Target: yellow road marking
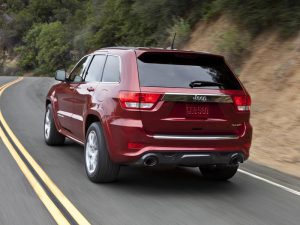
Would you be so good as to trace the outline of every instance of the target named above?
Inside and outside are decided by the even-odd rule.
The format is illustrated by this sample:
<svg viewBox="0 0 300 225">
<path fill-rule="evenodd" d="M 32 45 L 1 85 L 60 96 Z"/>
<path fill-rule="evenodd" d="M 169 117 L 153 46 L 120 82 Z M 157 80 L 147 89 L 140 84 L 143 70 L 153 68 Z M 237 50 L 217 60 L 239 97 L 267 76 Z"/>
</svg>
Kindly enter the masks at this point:
<svg viewBox="0 0 300 225">
<path fill-rule="evenodd" d="M 18 78 L 17 79 L 2 85 L 0 88 L 0 96 L 1 96 L 3 91 L 2 90 L 2 89 L 6 89 L 6 87 L 14 84 L 24 79 L 21 77 L 20 77 Z"/>
<path fill-rule="evenodd" d="M 46 173 L 38 164 L 29 153 L 21 143 L 10 128 L 4 118 L 1 111 L 0 112 L 0 121 L 4 127 L 6 131 L 15 144 L 19 149 L 29 163 L 42 180 L 53 194 L 60 202 L 74 219 L 78 224 L 90 225 L 88 224 L 90 224 L 87 220 L 71 202 L 62 192 L 51 179 Z M 23 78 L 14 81 L 5 85 L 0 88 L 0 96 L 2 95 L 3 91 L 9 87 L 10 86 L 22 80 Z"/>
<path fill-rule="evenodd" d="M 25 164 L 20 157 L 14 148 L 5 135 L 1 127 L 0 128 L 0 136 L 3 142 L 16 162 L 20 169 L 23 173 L 34 190 L 39 198 L 45 206 L 56 222 L 58 224 L 66 225 L 70 224 L 60 211 L 52 201 L 44 190 Z"/>
</svg>

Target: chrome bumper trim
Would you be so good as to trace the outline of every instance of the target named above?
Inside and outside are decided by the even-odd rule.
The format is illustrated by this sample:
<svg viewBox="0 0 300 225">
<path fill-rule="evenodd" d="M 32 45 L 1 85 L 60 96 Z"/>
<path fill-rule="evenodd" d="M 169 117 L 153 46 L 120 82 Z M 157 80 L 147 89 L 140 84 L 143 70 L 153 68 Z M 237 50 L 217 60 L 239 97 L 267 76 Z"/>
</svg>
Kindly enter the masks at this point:
<svg viewBox="0 0 300 225">
<path fill-rule="evenodd" d="M 162 100 L 164 101 L 175 102 L 195 102 L 200 103 L 207 102 L 226 103 L 231 103 L 233 102 L 231 97 L 230 95 L 222 94 L 196 94 L 176 93 L 167 93 L 163 96 Z"/>
<path fill-rule="evenodd" d="M 239 137 L 235 135 L 154 135 L 152 136 L 156 139 L 171 140 L 229 140 L 238 139 Z"/>
</svg>

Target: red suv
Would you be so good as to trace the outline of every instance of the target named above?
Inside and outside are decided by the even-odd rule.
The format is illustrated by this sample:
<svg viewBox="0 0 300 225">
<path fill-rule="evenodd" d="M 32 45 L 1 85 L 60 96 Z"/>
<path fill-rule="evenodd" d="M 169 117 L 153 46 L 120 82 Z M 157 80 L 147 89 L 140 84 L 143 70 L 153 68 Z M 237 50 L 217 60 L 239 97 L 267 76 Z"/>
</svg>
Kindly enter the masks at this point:
<svg viewBox="0 0 300 225">
<path fill-rule="evenodd" d="M 116 179 L 121 165 L 137 165 L 149 167 L 164 165 L 171 165 L 199 167 L 204 177 L 221 180 L 226 180 L 234 176 L 239 164 L 248 158 L 252 134 L 252 128 L 249 122 L 250 116 L 250 96 L 237 78 L 230 69 L 222 56 L 201 52 L 147 48 L 128 48 L 118 47 L 99 50 L 82 58 L 68 75 L 62 70 L 56 72 L 55 78 L 61 82 L 53 86 L 47 95 L 44 132 L 46 144 L 55 145 L 64 144 L 65 136 L 85 146 L 85 166 L 87 175 L 92 182 L 110 182 Z"/>
</svg>

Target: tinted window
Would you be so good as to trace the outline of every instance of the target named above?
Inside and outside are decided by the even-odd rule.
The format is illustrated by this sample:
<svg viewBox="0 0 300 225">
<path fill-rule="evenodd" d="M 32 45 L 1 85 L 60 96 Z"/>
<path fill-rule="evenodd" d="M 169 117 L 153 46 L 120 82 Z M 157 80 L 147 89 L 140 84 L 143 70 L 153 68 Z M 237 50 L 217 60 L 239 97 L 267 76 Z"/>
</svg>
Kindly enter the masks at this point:
<svg viewBox="0 0 300 225">
<path fill-rule="evenodd" d="M 105 63 L 106 55 L 95 55 L 93 58 L 91 63 L 88 69 L 88 71 L 85 80 L 86 82 L 99 81 L 101 80 L 101 77 L 103 69 L 104 63 Z"/>
<path fill-rule="evenodd" d="M 105 68 L 104 68 L 102 81 L 105 82 L 119 82 L 120 80 L 120 66 L 119 57 L 117 56 L 108 56 L 105 64 Z"/>
<path fill-rule="evenodd" d="M 82 81 L 82 77 L 84 73 L 84 71 L 87 65 L 90 58 L 90 57 L 85 56 L 87 57 L 82 58 L 72 71 L 68 78 L 71 81 L 78 82 Z"/>
<path fill-rule="evenodd" d="M 144 53 L 138 58 L 139 78 L 141 86 L 164 87 L 169 87 L 190 88 L 189 84 L 194 81 L 200 81 L 215 82 L 221 84 L 221 86 L 208 86 L 196 87 L 199 88 L 224 89 L 241 89 L 239 83 L 225 63 L 223 58 L 215 56 L 201 54 L 181 53 Z"/>
</svg>

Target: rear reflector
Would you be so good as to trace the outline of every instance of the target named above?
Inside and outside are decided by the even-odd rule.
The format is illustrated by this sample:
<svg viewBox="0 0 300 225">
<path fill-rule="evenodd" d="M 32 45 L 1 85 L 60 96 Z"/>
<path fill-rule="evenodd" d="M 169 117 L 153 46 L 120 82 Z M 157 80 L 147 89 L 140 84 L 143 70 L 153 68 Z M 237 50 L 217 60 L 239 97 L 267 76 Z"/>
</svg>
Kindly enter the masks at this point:
<svg viewBox="0 0 300 225">
<path fill-rule="evenodd" d="M 250 111 L 251 101 L 251 99 L 249 95 L 243 95 L 239 96 L 233 96 L 233 101 L 235 105 L 236 106 L 238 111 Z"/>
<path fill-rule="evenodd" d="M 128 148 L 131 149 L 141 149 L 145 146 L 144 145 L 139 143 L 135 143 L 129 142 L 128 144 Z"/>
<path fill-rule="evenodd" d="M 160 99 L 161 98 L 161 94 L 155 93 L 147 93 L 133 92 L 121 91 L 119 94 L 119 98 L 121 106 L 126 109 L 141 109 L 148 110 L 153 109 L 156 104 Z"/>
</svg>

